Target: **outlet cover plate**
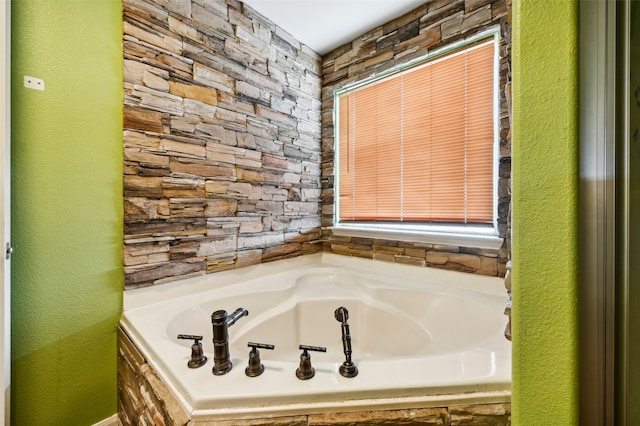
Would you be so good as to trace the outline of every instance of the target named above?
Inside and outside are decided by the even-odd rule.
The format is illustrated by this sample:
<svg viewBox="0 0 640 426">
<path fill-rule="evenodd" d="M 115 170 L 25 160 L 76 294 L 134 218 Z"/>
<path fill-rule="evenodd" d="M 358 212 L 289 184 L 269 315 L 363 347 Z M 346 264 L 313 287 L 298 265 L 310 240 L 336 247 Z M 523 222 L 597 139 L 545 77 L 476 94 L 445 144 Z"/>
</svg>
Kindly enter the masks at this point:
<svg viewBox="0 0 640 426">
<path fill-rule="evenodd" d="M 29 76 L 24 76 L 24 86 L 27 88 L 44 91 L 45 89 L 45 85 L 44 80 L 35 77 Z"/>
</svg>

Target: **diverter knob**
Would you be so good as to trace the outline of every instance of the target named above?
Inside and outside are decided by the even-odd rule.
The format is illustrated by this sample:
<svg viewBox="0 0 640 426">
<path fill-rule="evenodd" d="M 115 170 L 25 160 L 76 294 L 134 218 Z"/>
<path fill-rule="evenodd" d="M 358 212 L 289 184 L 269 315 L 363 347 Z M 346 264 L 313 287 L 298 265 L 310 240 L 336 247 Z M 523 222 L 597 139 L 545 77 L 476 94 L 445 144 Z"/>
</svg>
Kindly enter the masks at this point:
<svg viewBox="0 0 640 426">
<path fill-rule="evenodd" d="M 262 374 L 264 370 L 264 366 L 261 362 L 260 357 L 260 353 L 258 348 L 265 349 L 273 350 L 276 346 L 269 344 L 265 344 L 249 342 L 247 346 L 252 348 L 249 355 L 248 365 L 245 370 L 245 374 L 250 377 L 254 377 L 258 376 Z"/>
<path fill-rule="evenodd" d="M 305 345 L 299 345 L 299 349 L 304 350 L 300 356 L 300 362 L 299 367 L 296 371 L 296 375 L 299 379 L 304 380 L 311 379 L 315 374 L 315 370 L 311 364 L 311 358 L 307 351 L 326 352 L 326 347 L 311 346 Z"/>
<path fill-rule="evenodd" d="M 176 337 L 179 339 L 194 340 L 194 342 L 191 348 L 191 358 L 187 364 L 189 368 L 197 368 L 202 366 L 207 362 L 207 358 L 204 354 L 202 346 L 200 342 L 203 338 L 203 336 L 197 335 L 192 335 L 180 334 Z"/>
</svg>

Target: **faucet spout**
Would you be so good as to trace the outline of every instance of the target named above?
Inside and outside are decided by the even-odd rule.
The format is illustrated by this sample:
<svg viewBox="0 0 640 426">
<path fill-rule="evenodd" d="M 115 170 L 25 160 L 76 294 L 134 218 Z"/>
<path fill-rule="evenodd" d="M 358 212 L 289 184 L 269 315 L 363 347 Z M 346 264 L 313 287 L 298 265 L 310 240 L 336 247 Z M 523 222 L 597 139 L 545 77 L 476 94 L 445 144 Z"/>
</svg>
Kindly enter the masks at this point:
<svg viewBox="0 0 640 426">
<path fill-rule="evenodd" d="M 239 308 L 230 315 L 224 310 L 218 310 L 212 313 L 211 317 L 213 330 L 214 360 L 213 375 L 223 375 L 232 370 L 232 364 L 230 358 L 228 328 L 234 324 L 241 318 L 248 315 L 248 311 L 243 308 Z"/>
<path fill-rule="evenodd" d="M 242 308 L 237 308 L 233 313 L 228 316 L 226 320 L 228 328 L 229 327 L 231 326 L 241 318 L 248 315 L 249 313 L 246 309 Z"/>
</svg>

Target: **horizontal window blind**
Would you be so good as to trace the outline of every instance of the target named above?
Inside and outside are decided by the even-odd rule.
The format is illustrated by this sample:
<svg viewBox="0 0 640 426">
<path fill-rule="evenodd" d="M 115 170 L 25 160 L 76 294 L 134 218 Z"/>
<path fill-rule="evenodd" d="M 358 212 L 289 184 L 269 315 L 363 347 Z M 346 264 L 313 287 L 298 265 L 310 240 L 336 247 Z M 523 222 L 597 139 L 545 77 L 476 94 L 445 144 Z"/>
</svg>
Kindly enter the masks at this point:
<svg viewBox="0 0 640 426">
<path fill-rule="evenodd" d="M 339 218 L 341 222 L 375 221 L 418 222 L 492 223 L 494 211 L 494 67 L 495 45 L 493 41 L 470 47 L 434 61 L 339 95 L 338 99 L 339 177 Z"/>
</svg>

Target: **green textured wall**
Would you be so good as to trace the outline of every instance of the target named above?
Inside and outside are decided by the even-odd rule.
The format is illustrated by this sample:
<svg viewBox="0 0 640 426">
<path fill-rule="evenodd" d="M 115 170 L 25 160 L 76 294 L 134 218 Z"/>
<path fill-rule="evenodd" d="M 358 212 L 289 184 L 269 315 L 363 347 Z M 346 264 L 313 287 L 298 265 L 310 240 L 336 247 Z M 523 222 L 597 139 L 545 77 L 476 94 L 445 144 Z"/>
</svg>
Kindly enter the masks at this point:
<svg viewBox="0 0 640 426">
<path fill-rule="evenodd" d="M 122 93 L 121 2 L 114 0 L 13 0 L 12 7 L 12 239 L 16 251 L 12 265 L 12 422 L 17 425 L 90 425 L 117 412 L 116 359 L 116 327 L 122 305 Z M 44 79 L 46 91 L 27 90 L 22 84 L 24 74 Z"/>
<path fill-rule="evenodd" d="M 578 0 L 521 0 L 513 2 L 513 153 L 512 187 L 513 215 L 512 219 L 513 287 L 513 425 L 570 425 L 578 423 L 577 301 L 578 271 L 577 243 L 578 127 Z"/>
</svg>

